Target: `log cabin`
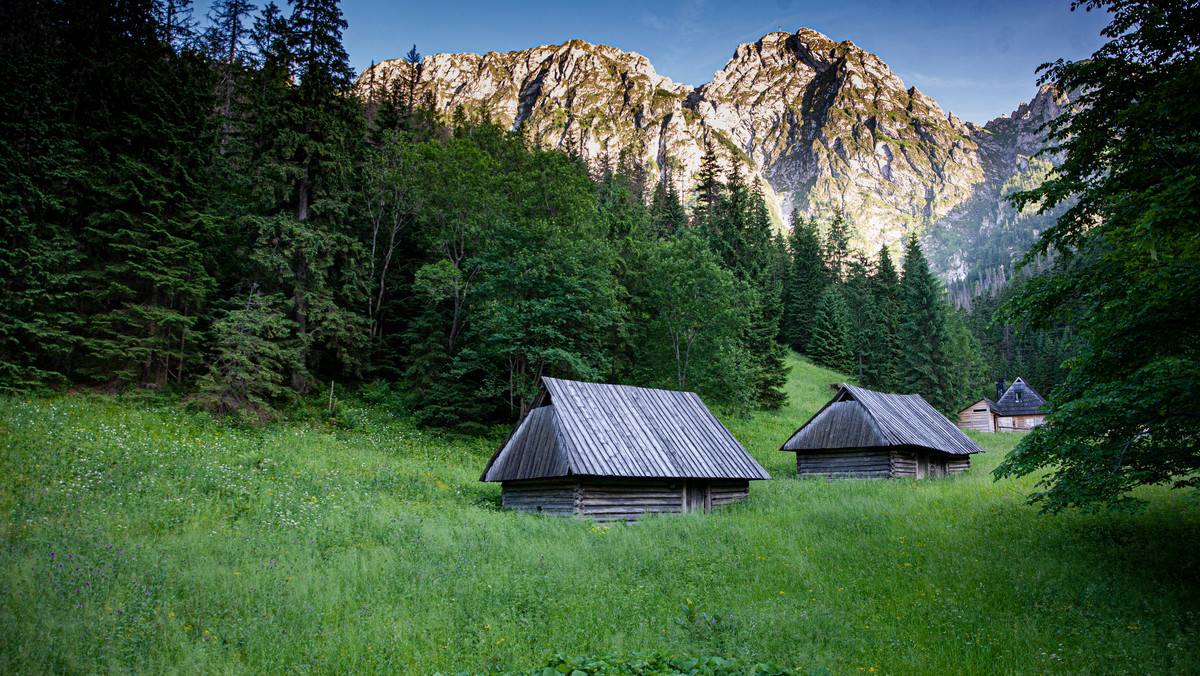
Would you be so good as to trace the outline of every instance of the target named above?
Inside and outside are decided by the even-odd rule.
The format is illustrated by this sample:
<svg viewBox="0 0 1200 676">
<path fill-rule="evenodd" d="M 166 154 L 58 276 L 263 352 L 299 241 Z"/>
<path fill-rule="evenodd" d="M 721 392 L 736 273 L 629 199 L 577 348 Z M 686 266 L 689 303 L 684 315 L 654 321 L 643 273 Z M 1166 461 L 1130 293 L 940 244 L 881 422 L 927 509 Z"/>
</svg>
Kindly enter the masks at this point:
<svg viewBox="0 0 1200 676">
<path fill-rule="evenodd" d="M 998 382 L 997 389 L 998 399 L 994 401 L 986 397 L 959 411 L 959 421 L 956 425 L 961 429 L 971 429 L 983 432 L 1001 432 L 1026 431 L 1041 424 L 1045 417 L 1044 408 L 1048 402 L 1027 383 L 1020 376 L 1007 388 L 1003 379 Z"/>
<path fill-rule="evenodd" d="M 950 421 L 918 395 L 887 394 L 843 384 L 836 395 L 784 443 L 780 450 L 796 453 L 798 476 L 823 476 L 830 479 L 887 478 L 907 477 L 920 479 L 959 474 L 968 470 L 970 454 L 984 452 Z"/>
<path fill-rule="evenodd" d="M 750 481 L 771 478 L 694 393 L 546 378 L 530 412 L 520 421 L 488 463 L 480 481 L 501 483 L 503 507 L 555 515 L 582 515 L 600 521 L 634 521 L 649 513 L 707 512 L 716 507 L 746 499 Z"/>
</svg>

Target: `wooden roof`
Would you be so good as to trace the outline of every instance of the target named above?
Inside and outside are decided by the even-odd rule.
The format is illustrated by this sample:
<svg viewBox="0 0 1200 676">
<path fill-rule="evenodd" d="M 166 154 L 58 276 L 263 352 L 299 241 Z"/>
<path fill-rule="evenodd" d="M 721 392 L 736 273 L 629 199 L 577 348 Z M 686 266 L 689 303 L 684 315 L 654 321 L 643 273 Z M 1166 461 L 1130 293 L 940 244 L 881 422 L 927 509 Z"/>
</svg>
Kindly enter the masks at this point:
<svg viewBox="0 0 1200 676">
<path fill-rule="evenodd" d="M 1048 402 L 1019 376 L 1004 393 L 1002 397 L 994 403 L 993 408 L 998 414 L 1005 416 L 1034 415 L 1042 413 L 1042 408 Z"/>
<path fill-rule="evenodd" d="M 971 439 L 918 395 L 887 394 L 843 384 L 838 394 L 784 443 L 780 450 L 789 451 L 820 450 L 840 450 L 856 448 L 886 446 L 918 446 L 957 455 L 963 455 L 984 452 Z"/>
<path fill-rule="evenodd" d="M 694 393 L 543 378 L 543 405 L 530 411 L 489 462 L 480 481 L 502 481 L 580 475 L 658 478 L 770 479 L 769 474 L 755 461 Z"/>
</svg>

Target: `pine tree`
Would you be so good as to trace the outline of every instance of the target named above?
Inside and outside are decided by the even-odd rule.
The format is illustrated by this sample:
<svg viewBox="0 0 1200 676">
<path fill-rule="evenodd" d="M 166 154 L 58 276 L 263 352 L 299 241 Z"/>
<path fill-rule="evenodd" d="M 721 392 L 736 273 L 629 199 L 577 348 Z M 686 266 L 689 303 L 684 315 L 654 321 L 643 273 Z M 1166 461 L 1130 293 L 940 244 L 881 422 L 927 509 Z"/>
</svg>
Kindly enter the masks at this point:
<svg viewBox="0 0 1200 676">
<path fill-rule="evenodd" d="M 953 404 L 951 413 L 956 412 L 964 405 L 976 400 L 976 393 L 980 392 L 987 383 L 994 382 L 989 378 L 979 343 L 967 328 L 965 313 L 944 303 L 949 357 L 954 367 L 948 369 L 949 379 L 949 390 Z"/>
<path fill-rule="evenodd" d="M 756 189 L 750 196 L 748 225 L 745 235 L 744 256 L 752 262 L 747 279 L 754 296 L 756 306 L 751 313 L 752 321 L 747 341 L 748 350 L 758 371 L 755 380 L 755 402 L 758 407 L 769 410 L 779 409 L 787 402 L 787 396 L 783 388 L 786 384 L 788 369 L 785 363 L 787 352 L 785 346 L 778 341 L 782 312 L 782 293 L 783 281 L 778 260 L 779 249 L 771 231 L 771 226 L 764 196 Z"/>
<path fill-rule="evenodd" d="M 159 38 L 165 45 L 179 50 L 190 49 L 194 46 L 197 36 L 196 32 L 197 22 L 193 15 L 192 0 L 158 0 L 153 4 L 157 14 L 157 25 L 159 29 Z"/>
<path fill-rule="evenodd" d="M 879 311 L 871 292 L 869 262 L 861 257 L 854 257 L 847 266 L 847 275 L 843 290 L 843 295 L 846 307 L 846 330 L 853 372 L 858 376 L 859 383 L 867 386 L 864 377 L 869 373 L 877 358 L 875 352 L 877 341 L 876 335 L 879 325 Z"/>
<path fill-rule="evenodd" d="M 216 0 L 209 9 L 208 18 L 210 25 L 204 32 L 202 39 L 206 53 L 217 62 L 216 66 L 219 76 L 216 88 L 219 115 L 226 119 L 232 115 L 234 91 L 239 87 L 247 56 L 247 46 L 252 32 L 245 23 L 255 8 L 249 0 Z M 232 125 L 227 119 L 223 133 L 230 134 Z"/>
<path fill-rule="evenodd" d="M 78 220 L 87 224 L 79 236 L 89 252 L 82 278 L 83 350 L 81 369 L 91 377 L 159 385 L 183 379 L 197 357 L 197 324 L 215 285 L 211 273 L 214 230 L 211 220 L 207 172 L 212 156 L 212 71 L 191 52 L 178 53 L 165 40 L 169 30 L 156 20 L 155 7 L 150 2 L 96 7 L 73 5 L 71 10 L 81 12 L 70 26 L 72 47 L 79 54 L 67 79 L 86 82 L 71 102 L 77 119 L 86 120 L 77 134 L 90 169 L 80 192 Z"/>
<path fill-rule="evenodd" d="M 777 341 L 781 311 L 781 284 L 775 273 L 774 251 L 769 218 L 762 195 L 751 190 L 742 178 L 739 167 L 735 164 L 727 185 L 717 191 L 716 202 L 699 225 L 699 230 L 724 267 L 749 289 L 749 325 L 741 341 L 749 358 L 747 377 L 754 385 L 754 405 L 764 408 L 778 408 L 787 399 L 782 389 L 786 379 L 785 350 Z"/>
</svg>

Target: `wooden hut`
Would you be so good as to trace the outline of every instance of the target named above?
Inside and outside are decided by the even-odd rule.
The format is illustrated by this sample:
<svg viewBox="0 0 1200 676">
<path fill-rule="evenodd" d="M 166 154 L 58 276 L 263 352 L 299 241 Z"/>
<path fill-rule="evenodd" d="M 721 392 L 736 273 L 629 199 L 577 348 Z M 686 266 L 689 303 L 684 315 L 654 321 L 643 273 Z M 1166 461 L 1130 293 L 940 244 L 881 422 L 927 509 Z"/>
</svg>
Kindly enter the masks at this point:
<svg viewBox="0 0 1200 676">
<path fill-rule="evenodd" d="M 547 377 L 530 413 L 516 427 L 486 466 L 480 481 L 501 481 L 503 505 L 508 508 L 559 515 L 581 514 L 600 520 L 636 520 L 646 513 L 709 511 L 713 507 L 739 501 L 748 496 L 749 481 L 771 478 L 708 409 L 696 394 L 626 386 L 578 382 Z"/>
<path fill-rule="evenodd" d="M 901 477 L 924 478 L 963 473 L 969 466 L 969 455 L 984 452 L 959 429 L 918 395 L 886 394 L 844 384 L 832 399 L 782 445 L 780 450 L 796 452 L 799 476 L 824 476 L 830 478 L 892 478 Z"/>
<path fill-rule="evenodd" d="M 986 397 L 959 411 L 958 427 L 962 429 L 972 429 L 984 432 L 1006 432 L 1027 430 L 1042 424 L 1045 416 L 1044 411 L 1047 401 L 1019 376 L 1010 387 L 1005 387 L 1005 380 L 1000 380 L 998 384 L 998 398 L 994 401 Z"/>
</svg>

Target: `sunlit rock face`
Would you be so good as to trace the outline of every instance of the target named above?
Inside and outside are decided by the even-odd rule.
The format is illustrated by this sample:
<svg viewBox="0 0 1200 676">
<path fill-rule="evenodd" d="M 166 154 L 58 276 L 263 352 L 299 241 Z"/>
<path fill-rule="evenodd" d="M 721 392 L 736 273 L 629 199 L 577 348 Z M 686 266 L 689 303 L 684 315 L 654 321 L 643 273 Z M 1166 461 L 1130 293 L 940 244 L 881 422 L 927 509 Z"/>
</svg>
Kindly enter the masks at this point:
<svg viewBox="0 0 1200 676">
<path fill-rule="evenodd" d="M 873 253 L 882 245 L 895 246 L 910 231 L 927 235 L 935 264 L 950 279 L 962 275 L 969 246 L 1011 213 L 1001 194 L 1007 186 L 1030 184 L 1050 166 L 1031 158 L 1045 143 L 1038 127 L 1060 113 L 1063 102 L 1048 85 L 1029 103 L 981 127 L 961 120 L 914 87 L 906 87 L 882 60 L 849 41 L 835 42 L 814 30 L 802 29 L 793 34 L 778 32 L 737 47 L 727 65 L 708 83 L 695 89 L 659 75 L 643 55 L 578 40 L 509 53 L 430 55 L 421 60 L 422 89 L 432 92 L 439 110 L 486 109 L 494 121 L 522 131 L 545 147 L 574 148 L 595 166 L 616 166 L 622 156 L 645 167 L 654 180 L 672 181 L 685 196 L 693 186 L 707 139 L 719 152 L 727 172 L 735 165 L 761 188 L 782 224 L 794 210 L 819 217 L 842 207 L 856 225 L 855 244 Z M 366 92 L 395 76 L 409 77 L 409 63 L 390 59 L 363 73 L 358 83 Z"/>
</svg>

